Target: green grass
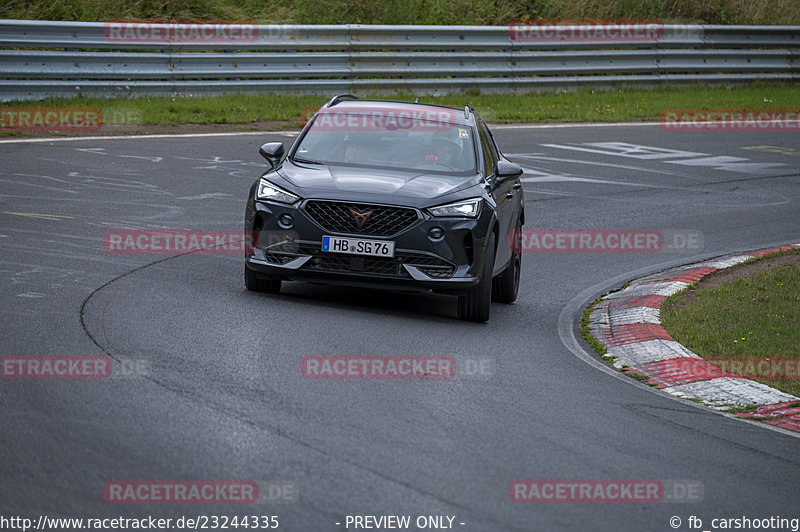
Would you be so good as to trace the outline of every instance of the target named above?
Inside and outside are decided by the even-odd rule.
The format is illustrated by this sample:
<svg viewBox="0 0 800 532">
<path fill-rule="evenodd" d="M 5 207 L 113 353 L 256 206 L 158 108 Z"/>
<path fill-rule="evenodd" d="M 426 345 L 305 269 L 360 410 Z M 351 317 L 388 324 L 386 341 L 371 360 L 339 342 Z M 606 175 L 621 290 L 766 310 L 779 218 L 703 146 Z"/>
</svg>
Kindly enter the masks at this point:
<svg viewBox="0 0 800 532">
<path fill-rule="evenodd" d="M 114 0 L 5 0 L 0 6 L 0 18 L 77 21 L 138 20 L 203 20 L 254 21 L 259 23 L 342 24 L 424 24 L 507 25 L 511 20 L 533 18 L 560 19 L 654 19 L 669 23 L 736 24 L 800 24 L 800 3 L 795 0 L 549 0 L 392 0 L 365 2 L 361 0 L 316 0 L 312 2 L 299 2 L 291 0 L 177 0 L 168 2 L 153 0 L 120 1 Z"/>
<path fill-rule="evenodd" d="M 651 377 L 631 371 L 624 372 L 629 376 L 645 384 L 655 387 L 656 385 L 650 382 L 651 381 Z"/>
<path fill-rule="evenodd" d="M 773 85 L 758 84 L 750 86 L 730 88 L 702 86 L 653 90 L 622 89 L 611 91 L 580 90 L 571 92 L 532 94 L 481 94 L 476 91 L 442 96 L 420 96 L 419 101 L 461 107 L 469 103 L 490 123 L 594 122 L 615 121 L 658 121 L 663 110 L 673 108 L 704 109 L 757 109 L 766 108 L 783 109 L 796 107 L 800 97 L 800 84 Z M 300 127 L 303 114 L 316 109 L 333 95 L 317 96 L 261 94 L 252 95 L 235 94 L 222 96 L 186 97 L 151 97 L 110 99 L 81 97 L 65 99 L 49 99 L 36 102 L 9 102 L 2 107 L 85 107 L 101 109 L 106 124 L 176 125 L 183 124 L 238 124 L 244 126 L 262 121 L 277 121 L 273 128 L 295 129 Z M 398 93 L 388 96 L 362 94 L 358 96 L 413 101 L 415 96 L 409 93 Z M 16 133 L 3 131 L 7 135 Z"/>
<path fill-rule="evenodd" d="M 687 300 L 688 289 L 669 297 L 661 308 L 661 323 L 672 337 L 697 354 L 714 362 L 725 370 L 752 378 L 753 372 L 746 370 L 748 363 L 756 364 L 762 361 L 787 358 L 800 361 L 800 272 L 800 264 L 775 266 L 770 270 L 727 283 L 715 289 L 701 289 L 692 291 L 695 297 L 691 302 Z M 755 379 L 793 395 L 800 395 L 800 376 L 784 379 L 767 377 Z M 739 360 L 744 371 L 738 371 L 732 363 Z M 712 359 L 725 358 L 724 362 Z"/>
<path fill-rule="evenodd" d="M 581 319 L 581 323 L 580 327 L 582 336 L 587 343 L 592 347 L 594 351 L 601 355 L 605 355 L 607 351 L 606 347 L 602 344 L 591 334 L 589 326 L 591 322 L 591 314 L 594 310 L 596 308 L 597 302 L 594 303 L 585 308 Z M 613 357 L 607 356 L 602 356 L 608 363 L 613 363 Z"/>
</svg>

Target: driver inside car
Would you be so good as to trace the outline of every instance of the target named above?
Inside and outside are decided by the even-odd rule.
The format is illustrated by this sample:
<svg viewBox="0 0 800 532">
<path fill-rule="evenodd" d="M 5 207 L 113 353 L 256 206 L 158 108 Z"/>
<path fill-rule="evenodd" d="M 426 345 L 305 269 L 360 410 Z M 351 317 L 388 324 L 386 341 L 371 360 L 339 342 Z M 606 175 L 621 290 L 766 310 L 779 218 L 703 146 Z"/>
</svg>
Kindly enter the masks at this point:
<svg viewBox="0 0 800 532">
<path fill-rule="evenodd" d="M 362 144 L 351 139 L 346 141 L 344 156 L 344 162 L 357 164 L 360 163 L 364 163 L 367 155 L 367 150 Z"/>
<path fill-rule="evenodd" d="M 414 166 L 417 167 L 424 165 L 442 165 L 450 169 L 458 169 L 455 167 L 460 166 L 459 162 L 461 151 L 461 146 L 455 142 L 441 136 L 434 136 L 431 143 L 433 153 L 425 156 L 424 160 Z"/>
<path fill-rule="evenodd" d="M 437 163 L 446 165 L 452 168 L 456 166 L 457 156 L 461 150 L 460 146 L 450 140 L 442 139 L 435 139 L 433 146 Z"/>
</svg>

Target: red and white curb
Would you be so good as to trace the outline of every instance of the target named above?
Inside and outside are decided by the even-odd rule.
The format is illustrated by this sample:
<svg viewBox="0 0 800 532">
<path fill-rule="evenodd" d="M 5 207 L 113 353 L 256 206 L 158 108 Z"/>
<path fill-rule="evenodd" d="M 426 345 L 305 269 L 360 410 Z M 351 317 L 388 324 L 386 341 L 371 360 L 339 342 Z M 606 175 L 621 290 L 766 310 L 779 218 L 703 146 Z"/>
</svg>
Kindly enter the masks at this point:
<svg viewBox="0 0 800 532">
<path fill-rule="evenodd" d="M 590 316 L 590 334 L 606 348 L 614 366 L 626 372 L 646 376 L 649 384 L 677 396 L 698 401 L 710 407 L 722 410 L 746 407 L 756 407 L 754 412 L 736 414 L 800 432 L 800 398 L 759 383 L 725 371 L 700 357 L 672 338 L 660 324 L 660 307 L 668 296 L 678 292 L 711 273 L 775 251 L 800 248 L 797 244 L 733 255 L 674 268 L 632 281 L 625 289 L 606 295 L 599 300 Z"/>
</svg>

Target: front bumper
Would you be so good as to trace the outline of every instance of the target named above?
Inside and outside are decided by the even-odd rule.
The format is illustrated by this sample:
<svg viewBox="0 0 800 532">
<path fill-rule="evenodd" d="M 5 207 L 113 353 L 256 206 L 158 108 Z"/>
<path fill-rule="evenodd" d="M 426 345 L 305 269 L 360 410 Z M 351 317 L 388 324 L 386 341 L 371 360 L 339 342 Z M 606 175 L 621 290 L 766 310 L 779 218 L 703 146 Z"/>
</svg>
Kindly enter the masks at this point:
<svg viewBox="0 0 800 532">
<path fill-rule="evenodd" d="M 418 209 L 419 218 L 411 226 L 391 236 L 377 236 L 335 232 L 325 228 L 309 216 L 303 207 L 310 199 L 293 206 L 256 200 L 251 195 L 246 214 L 245 230 L 256 235 L 256 245 L 246 253 L 246 266 L 266 278 L 326 283 L 350 286 L 367 286 L 406 290 L 432 290 L 450 293 L 460 293 L 479 283 L 486 235 L 491 228 L 493 214 L 491 208 L 482 208 L 479 218 L 436 218 Z M 391 258 L 322 252 L 322 239 L 323 235 L 329 235 L 376 240 L 389 240 L 395 242 L 395 256 Z M 443 229 L 442 238 L 430 238 L 429 231 L 433 228 Z M 291 227 L 279 222 L 280 217 L 287 214 L 292 217 Z"/>
</svg>

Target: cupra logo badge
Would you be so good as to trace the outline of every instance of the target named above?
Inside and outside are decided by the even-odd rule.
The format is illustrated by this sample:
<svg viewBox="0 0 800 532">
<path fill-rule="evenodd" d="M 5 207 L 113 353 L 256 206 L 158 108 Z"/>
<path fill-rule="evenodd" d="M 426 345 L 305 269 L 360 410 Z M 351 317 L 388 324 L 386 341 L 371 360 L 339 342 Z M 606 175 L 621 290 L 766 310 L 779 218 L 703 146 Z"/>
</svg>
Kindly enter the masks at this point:
<svg viewBox="0 0 800 532">
<path fill-rule="evenodd" d="M 362 212 L 358 212 L 352 209 L 349 209 L 355 220 L 357 228 L 361 229 L 365 223 L 367 219 L 372 213 L 373 211 Z"/>
</svg>

